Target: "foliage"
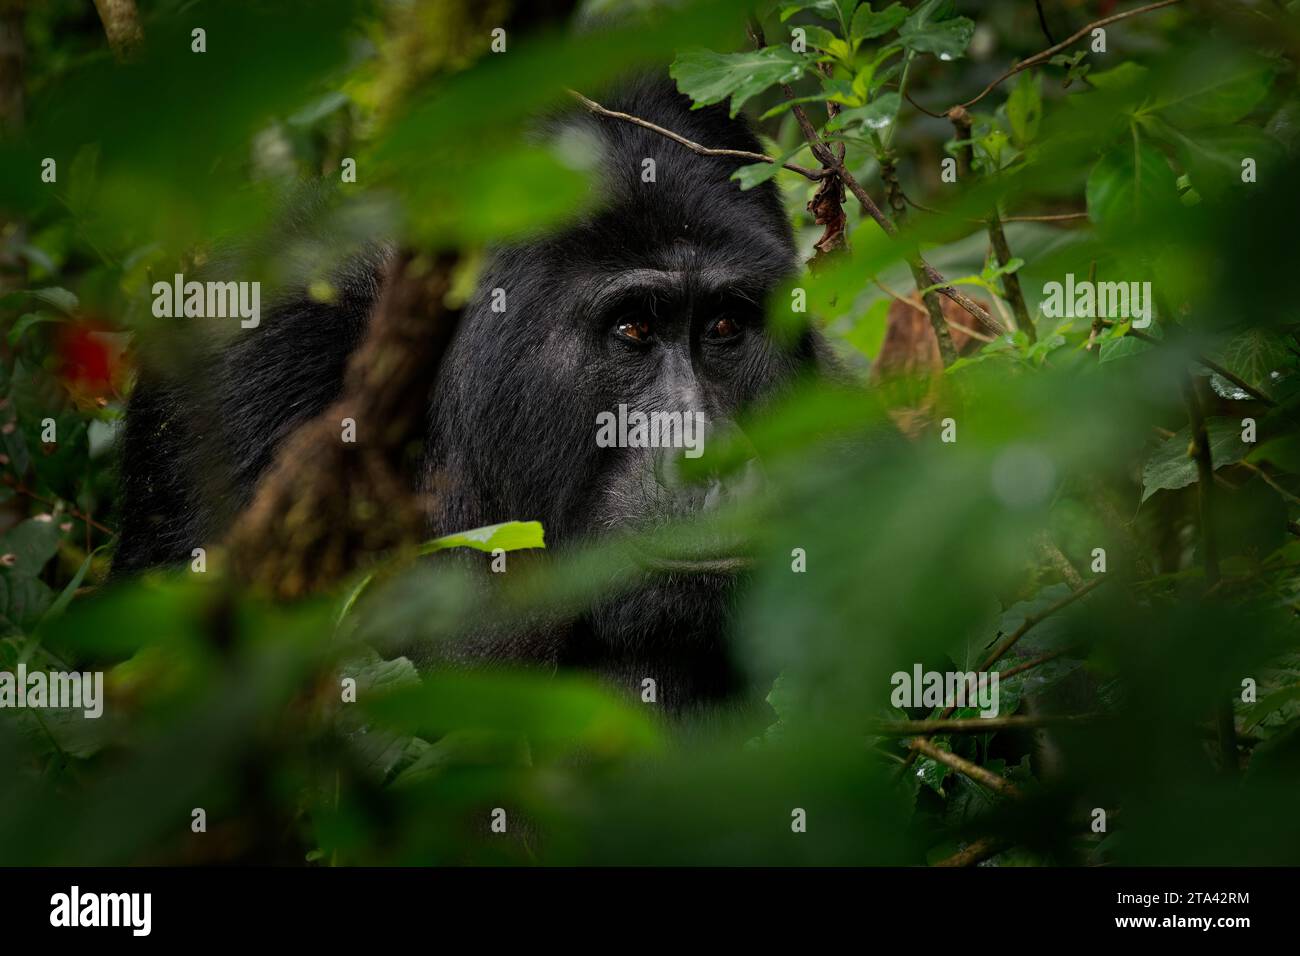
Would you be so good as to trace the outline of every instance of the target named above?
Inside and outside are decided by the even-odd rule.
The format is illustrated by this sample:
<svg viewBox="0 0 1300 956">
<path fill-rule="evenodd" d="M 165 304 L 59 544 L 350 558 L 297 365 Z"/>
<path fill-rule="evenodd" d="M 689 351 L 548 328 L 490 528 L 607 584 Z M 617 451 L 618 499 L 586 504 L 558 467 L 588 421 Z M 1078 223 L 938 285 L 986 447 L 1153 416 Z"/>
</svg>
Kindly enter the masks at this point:
<svg viewBox="0 0 1300 956">
<path fill-rule="evenodd" d="M 29 14 L 26 126 L 0 144 L 0 314 L 6 332 L 0 366 L 0 669 L 105 670 L 108 702 L 99 721 L 66 711 L 0 710 L 0 863 L 281 861 L 295 863 L 934 863 L 985 835 L 1009 839 L 998 863 L 1297 864 L 1300 774 L 1300 313 L 1286 286 L 1299 198 L 1295 21 L 1276 4 L 1175 5 L 1110 24 L 1104 54 L 1085 40 L 977 94 L 1003 70 L 1048 46 L 1027 4 L 783 2 L 762 9 L 763 46 L 739 46 L 742 4 L 588 4 L 601 30 L 511 32 L 509 53 L 493 55 L 468 4 L 413 5 L 475 38 L 468 47 L 402 60 L 429 24 L 396 3 L 247 4 L 142 2 L 147 48 L 135 62 L 114 61 L 86 4 L 56 0 Z M 750 536 L 757 561 L 731 636 L 760 693 L 721 719 L 673 722 L 581 675 L 486 669 L 421 675 L 401 651 L 419 641 L 456 641 L 471 624 L 574 609 L 625 586 L 600 548 L 559 558 L 488 603 L 451 568 L 394 562 L 319 600 L 277 607 L 240 592 L 218 567 L 109 582 L 115 511 L 115 444 L 130 383 L 130 349 L 161 331 L 148 306 L 150 280 L 211 254 L 216 237 L 264 231 L 295 184 L 356 157 L 364 175 L 325 206 L 330 242 L 307 258 L 323 264 L 378 234 L 468 250 L 562 221 L 582 208 L 591 158 L 580 141 L 540 145 L 529 119 L 644 63 L 661 63 L 696 105 L 722 103 L 755 119 L 772 159 L 819 168 L 792 111 L 801 108 L 878 202 L 883 168 L 897 169 L 910 212 L 883 205 L 903 234 L 893 240 L 849 199 L 848 245 L 796 280 L 810 310 L 792 316 L 787 288 L 769 306 L 775 330 L 816 322 L 842 356 L 851 381 L 807 386 L 758 414 L 745 428 L 770 477 L 771 497 L 718 518 Z M 980 289 L 1009 330 L 925 382 L 871 381 L 894 292 L 912 287 L 907 250 L 918 249 L 955 285 Z M 944 708 L 893 706 L 891 674 L 975 668 L 1022 631 L 1000 660 L 1003 716 L 1085 710 L 1094 719 L 1052 725 L 1049 760 L 1023 728 L 934 733 L 933 744 L 1016 785 L 1009 798 L 910 748 L 886 723 L 939 718 Z M 1045 315 L 1043 287 L 1068 275 L 1152 286 L 1154 326 Z M 807 259 L 822 229 L 805 210 L 818 185 L 772 162 L 739 167 L 737 189 L 777 182 Z M 543 547 L 542 529 L 521 514 L 515 522 L 430 543 L 425 550 Z M 1013 261 L 989 253 L 986 219 L 1004 218 Z M 1018 277 L 1036 336 L 1010 319 L 1010 276 Z M 969 133 L 922 114 L 909 100 L 939 112 L 965 102 Z M 293 248 L 265 262 L 268 277 L 295 282 Z M 748 452 L 711 447 L 700 466 L 727 470 Z M 941 160 L 970 152 L 971 166 L 955 184 L 941 178 Z M 1215 741 L 1215 713 L 1232 706 L 1236 744 Z M 209 53 L 187 53 L 196 16 L 208 23 Z M 495 807 L 520 824 L 501 836 L 486 827 Z M 1087 218 L 1017 223 L 1014 217 L 1082 212 Z M 190 832 L 192 808 L 206 808 L 209 833 Z M 58 160 L 57 183 L 39 179 L 44 156 Z M 792 809 L 807 810 L 807 833 L 791 833 Z M 339 701 L 343 679 L 356 681 L 356 705 Z"/>
</svg>

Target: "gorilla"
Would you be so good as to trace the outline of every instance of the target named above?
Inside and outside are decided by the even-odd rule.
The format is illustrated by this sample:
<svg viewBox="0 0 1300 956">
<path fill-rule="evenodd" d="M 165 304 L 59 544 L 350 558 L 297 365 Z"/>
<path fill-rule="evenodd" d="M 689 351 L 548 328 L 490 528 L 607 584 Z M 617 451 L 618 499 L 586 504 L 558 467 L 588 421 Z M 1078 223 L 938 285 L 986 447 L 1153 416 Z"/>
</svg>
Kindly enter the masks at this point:
<svg viewBox="0 0 1300 956">
<path fill-rule="evenodd" d="M 831 362 L 825 343 L 813 330 L 780 342 L 765 326 L 765 298 L 798 268 L 791 229 L 773 181 L 744 192 L 729 178 L 743 160 L 699 155 L 645 128 L 582 111 L 552 118 L 547 129 L 578 126 L 599 143 L 594 209 L 548 234 L 494 250 L 432 386 L 424 460 L 410 480 L 427 494 L 430 537 L 514 519 L 540 519 L 551 551 L 621 530 L 650 528 L 715 507 L 753 482 L 753 466 L 733 478 L 687 483 L 679 479 L 681 449 L 602 447 L 596 441 L 598 415 L 618 408 L 700 415 L 709 436 L 736 430 L 739 413 Z M 390 250 L 380 244 L 341 267 L 334 301 L 318 302 L 303 293 L 273 302 L 258 325 L 201 349 L 183 372 L 146 358 L 129 404 L 123 439 L 123 518 L 115 574 L 188 561 L 193 546 L 219 540 L 288 435 L 329 405 L 340 392 L 345 364 L 364 333 Z M 724 639 L 738 578 L 737 563 L 714 557 L 648 569 L 633 591 L 565 622 L 494 641 L 484 656 L 590 670 L 630 688 L 656 677 L 660 701 L 673 711 L 727 698 L 743 686 Z M 719 106 L 697 109 L 663 79 L 640 77 L 609 93 L 606 104 L 715 148 L 762 151 L 750 129 Z M 504 290 L 506 310 L 493 311 L 493 290 Z M 655 162 L 654 181 L 642 181 L 646 158 Z"/>
</svg>

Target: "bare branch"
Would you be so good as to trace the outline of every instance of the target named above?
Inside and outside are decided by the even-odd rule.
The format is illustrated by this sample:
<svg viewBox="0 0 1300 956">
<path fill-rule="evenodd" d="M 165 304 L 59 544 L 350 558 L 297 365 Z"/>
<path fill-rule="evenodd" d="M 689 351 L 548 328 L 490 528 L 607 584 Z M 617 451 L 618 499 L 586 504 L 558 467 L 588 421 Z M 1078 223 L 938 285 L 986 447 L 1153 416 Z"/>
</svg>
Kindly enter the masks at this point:
<svg viewBox="0 0 1300 956">
<path fill-rule="evenodd" d="M 1201 354 L 1193 354 L 1192 358 L 1197 362 L 1217 374 L 1257 400 L 1271 407 L 1276 407 L 1278 403 L 1218 363 Z M 1131 327 L 1124 334 L 1152 344 L 1163 344 L 1163 341 L 1143 331 Z M 1117 323 L 1113 320 L 1102 320 L 1102 325 L 1113 328 Z"/>
<path fill-rule="evenodd" d="M 1098 577 L 1079 588 L 1039 613 L 1028 615 L 1019 628 L 996 645 L 979 668 L 980 673 L 986 670 L 1003 656 L 1031 629 L 1042 621 L 1090 593 L 1106 581 L 1107 577 Z"/>
<path fill-rule="evenodd" d="M 134 0 L 94 0 L 94 4 L 103 24 L 108 41 L 118 59 L 123 60 L 129 58 L 142 41 L 144 36 L 137 9 Z"/>
<path fill-rule="evenodd" d="M 924 755 L 964 775 L 1000 795 L 1015 798 L 1022 796 L 1021 791 L 1011 782 L 972 762 L 940 748 L 924 737 L 916 737 L 911 740 L 911 746 Z"/>
<path fill-rule="evenodd" d="M 458 323 L 459 314 L 445 305 L 457 259 L 446 253 L 430 261 L 409 251 L 392 258 L 364 339 L 348 361 L 340 398 L 287 439 L 226 539 L 230 561 L 240 578 L 285 600 L 332 587 L 366 560 L 414 546 L 426 511 L 403 466 L 411 447 L 424 439 L 429 387 Z M 354 439 L 342 440 L 344 422 L 355 428 Z"/>
<path fill-rule="evenodd" d="M 963 718 L 955 719 L 883 721 L 870 725 L 870 733 L 881 736 L 908 736 L 920 734 L 927 735 L 938 733 L 982 733 L 1000 730 L 1029 729 L 1053 725 L 1081 724 L 1101 719 L 1104 714 L 1079 714 L 1075 715 L 1053 715 L 1013 716 L 990 718 Z"/>
<path fill-rule="evenodd" d="M 973 866 L 997 854 L 1007 847 L 1007 841 L 999 838 L 985 837 L 970 843 L 967 847 L 951 856 L 932 864 L 936 867 L 964 867 Z"/>
<path fill-rule="evenodd" d="M 761 153 L 742 150 L 709 148 L 665 128 L 641 118 L 622 112 L 611 110 L 571 89 L 569 93 L 587 109 L 594 114 L 639 126 L 654 132 L 679 144 L 702 156 L 726 157 L 777 164 L 778 160 Z M 814 181 L 820 180 L 826 176 L 826 171 L 816 171 L 791 163 L 778 163 L 783 167 Z"/>
<path fill-rule="evenodd" d="M 960 108 L 968 108 L 979 102 L 1005 80 L 1024 70 L 1044 62 L 1089 34 L 1093 30 L 1130 17 L 1146 13 L 1181 2 L 1181 0 L 1159 0 L 1159 2 L 1111 15 L 1088 24 L 1063 41 L 1021 61 L 991 82 L 974 98 L 960 105 Z"/>
</svg>

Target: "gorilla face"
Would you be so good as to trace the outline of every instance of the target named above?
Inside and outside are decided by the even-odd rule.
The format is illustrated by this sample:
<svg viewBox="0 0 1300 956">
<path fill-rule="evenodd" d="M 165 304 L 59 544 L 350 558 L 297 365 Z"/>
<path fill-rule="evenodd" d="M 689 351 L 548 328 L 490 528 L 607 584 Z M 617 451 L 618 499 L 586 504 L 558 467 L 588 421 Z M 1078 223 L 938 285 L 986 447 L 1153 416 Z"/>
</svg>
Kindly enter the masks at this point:
<svg viewBox="0 0 1300 956">
<path fill-rule="evenodd" d="M 736 162 L 700 157 L 648 131 L 607 120 L 591 121 L 602 147 L 599 211 L 554 237 L 501 251 L 488 270 L 447 362 L 434 401 L 432 447 L 446 450 L 429 463 L 442 497 L 475 500 L 483 509 L 467 515 L 453 504 L 434 520 L 440 528 L 526 517 L 543 521 L 550 543 L 562 543 L 612 529 L 652 527 L 717 505 L 739 490 L 735 481 L 687 485 L 680 480 L 682 456 L 697 456 L 708 442 L 734 430 L 738 414 L 812 361 L 810 340 L 792 350 L 777 346 L 764 325 L 764 301 L 775 285 L 795 268 L 791 236 L 772 186 L 743 193 L 729 178 Z M 753 150 L 758 146 L 742 125 L 713 110 L 699 111 L 664 84 L 635 87 L 616 106 L 717 143 Z M 601 434 L 600 422 L 617 426 L 618 447 Z M 655 161 L 652 181 L 641 176 L 647 159 Z"/>
<path fill-rule="evenodd" d="M 754 485 L 756 464 L 734 477 L 687 484 L 680 479 L 682 458 L 735 429 L 739 413 L 816 364 L 822 345 L 812 334 L 792 346 L 778 345 L 765 326 L 765 299 L 796 266 L 791 234 L 772 183 L 744 193 L 730 178 L 736 161 L 702 157 L 649 131 L 608 119 L 587 121 L 601 145 L 598 211 L 555 236 L 500 251 L 487 271 L 443 369 L 433 404 L 430 475 L 435 533 L 514 519 L 540 519 L 551 550 L 605 534 L 654 528 L 713 508 Z M 635 593 L 598 607 L 568 637 L 562 658 L 614 670 L 635 681 L 647 658 L 671 658 L 676 672 L 685 658 L 694 670 L 724 668 L 716 658 L 739 562 L 738 543 L 704 538 L 670 554 L 645 555 L 643 580 Z M 695 110 L 667 84 L 642 84 L 607 104 L 718 147 L 758 150 L 746 128 L 719 109 Z M 625 448 L 601 440 L 600 424 L 632 422 L 639 414 L 649 426 L 641 442 L 629 427 Z M 642 176 L 653 159 L 654 178 Z"/>
<path fill-rule="evenodd" d="M 597 162 L 592 211 L 559 231 L 496 251 L 433 383 L 422 484 L 428 492 L 430 532 L 444 534 L 515 519 L 542 521 L 550 553 L 601 536 L 675 523 L 743 493 L 755 473 L 687 485 L 680 480 L 682 458 L 733 429 L 742 411 L 825 359 L 825 347 L 814 333 L 791 345 L 779 345 L 764 327 L 764 300 L 797 266 L 789 225 L 773 183 L 744 192 L 730 179 L 738 160 L 701 156 L 642 127 L 584 114 L 552 123 L 586 130 Z M 319 415 L 339 395 L 349 357 L 363 338 L 385 269 L 379 246 L 341 271 L 337 302 L 319 302 L 304 293 L 275 303 L 256 330 L 200 350 L 189 370 L 144 369 L 130 401 L 123 448 L 123 518 L 115 574 L 187 560 L 195 543 L 220 539 L 287 437 Z M 518 633 L 471 634 L 457 655 L 591 667 L 637 686 L 648 675 L 660 680 L 660 701 L 671 707 L 726 693 L 732 686 L 723 641 L 742 543 L 702 538 L 686 547 L 634 556 L 635 587 L 571 622 L 547 622 Z M 759 150 L 749 130 L 719 107 L 696 110 L 664 80 L 628 86 L 606 103 L 714 148 Z M 638 415 L 651 422 L 667 414 L 667 442 L 636 433 Z M 611 417 L 631 426 L 613 442 L 601 430 Z M 428 663 L 443 651 L 431 648 L 411 655 Z"/>
</svg>

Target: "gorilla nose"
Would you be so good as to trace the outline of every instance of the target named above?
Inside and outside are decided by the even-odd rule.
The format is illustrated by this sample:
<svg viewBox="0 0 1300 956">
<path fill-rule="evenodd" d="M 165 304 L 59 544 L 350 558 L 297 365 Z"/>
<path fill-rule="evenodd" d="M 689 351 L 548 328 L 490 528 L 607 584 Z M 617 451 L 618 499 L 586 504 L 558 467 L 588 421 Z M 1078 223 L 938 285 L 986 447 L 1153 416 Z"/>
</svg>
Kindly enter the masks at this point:
<svg viewBox="0 0 1300 956">
<path fill-rule="evenodd" d="M 761 466 L 756 458 L 749 458 L 738 469 L 726 476 L 711 475 L 707 480 L 701 510 L 715 510 L 729 503 L 756 497 L 764 487 L 764 478 Z"/>
</svg>

